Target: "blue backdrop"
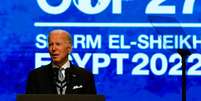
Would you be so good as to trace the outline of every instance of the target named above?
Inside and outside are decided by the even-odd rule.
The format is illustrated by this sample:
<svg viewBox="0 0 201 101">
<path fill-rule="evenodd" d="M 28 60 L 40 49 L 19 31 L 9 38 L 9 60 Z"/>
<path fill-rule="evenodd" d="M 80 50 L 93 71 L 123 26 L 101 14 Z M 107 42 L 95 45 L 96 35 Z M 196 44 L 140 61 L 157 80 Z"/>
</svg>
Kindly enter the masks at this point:
<svg viewBox="0 0 201 101">
<path fill-rule="evenodd" d="M 1 0 L 0 5 L 0 73 L 0 101 L 15 101 L 16 94 L 21 94 L 25 92 L 25 88 L 27 76 L 30 71 L 42 65 L 48 64 L 50 60 L 47 49 L 47 38 L 48 32 L 54 29 L 63 29 L 68 31 L 72 34 L 73 40 L 73 51 L 69 57 L 73 63 L 85 68 L 92 72 L 95 76 L 96 85 L 98 94 L 104 95 L 107 101 L 145 101 L 149 100 L 158 101 L 180 101 L 182 96 L 181 63 L 181 58 L 176 49 L 186 49 L 193 53 L 186 59 L 187 81 L 187 101 L 201 101 L 200 90 L 201 92 L 201 49 L 201 24 L 200 9 L 201 1 L 197 0 L 23 0 Z"/>
</svg>

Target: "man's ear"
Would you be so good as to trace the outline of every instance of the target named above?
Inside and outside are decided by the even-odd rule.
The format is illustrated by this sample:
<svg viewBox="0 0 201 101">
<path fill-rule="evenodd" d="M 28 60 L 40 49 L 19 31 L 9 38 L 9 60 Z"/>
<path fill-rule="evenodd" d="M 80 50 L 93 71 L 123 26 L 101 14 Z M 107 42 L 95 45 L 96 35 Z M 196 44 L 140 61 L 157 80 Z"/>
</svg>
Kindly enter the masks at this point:
<svg viewBox="0 0 201 101">
<path fill-rule="evenodd" d="M 72 45 L 68 47 L 67 48 L 69 55 L 72 51 Z"/>
</svg>

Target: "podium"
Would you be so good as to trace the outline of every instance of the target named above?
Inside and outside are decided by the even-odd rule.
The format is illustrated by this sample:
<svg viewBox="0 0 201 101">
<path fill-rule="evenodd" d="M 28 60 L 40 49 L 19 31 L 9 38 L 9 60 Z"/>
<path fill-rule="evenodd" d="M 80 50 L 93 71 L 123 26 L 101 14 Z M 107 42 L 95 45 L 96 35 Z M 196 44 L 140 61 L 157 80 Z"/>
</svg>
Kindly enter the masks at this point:
<svg viewBox="0 0 201 101">
<path fill-rule="evenodd" d="M 17 94 L 16 101 L 105 101 L 105 97 L 101 95 L 62 95 L 46 94 L 19 94 L 18 96 Z"/>
</svg>

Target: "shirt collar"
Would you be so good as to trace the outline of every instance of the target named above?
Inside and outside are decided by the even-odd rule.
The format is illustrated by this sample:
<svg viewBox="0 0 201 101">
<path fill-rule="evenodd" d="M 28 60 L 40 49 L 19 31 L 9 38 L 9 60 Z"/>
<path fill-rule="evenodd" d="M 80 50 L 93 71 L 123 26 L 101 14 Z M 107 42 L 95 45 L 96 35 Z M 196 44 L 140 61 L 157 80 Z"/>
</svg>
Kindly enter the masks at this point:
<svg viewBox="0 0 201 101">
<path fill-rule="evenodd" d="M 60 67 L 63 69 L 71 68 L 70 67 L 70 61 L 68 61 L 63 65 Z M 59 66 L 53 63 L 52 62 L 52 67 L 55 68 L 60 68 Z"/>
</svg>

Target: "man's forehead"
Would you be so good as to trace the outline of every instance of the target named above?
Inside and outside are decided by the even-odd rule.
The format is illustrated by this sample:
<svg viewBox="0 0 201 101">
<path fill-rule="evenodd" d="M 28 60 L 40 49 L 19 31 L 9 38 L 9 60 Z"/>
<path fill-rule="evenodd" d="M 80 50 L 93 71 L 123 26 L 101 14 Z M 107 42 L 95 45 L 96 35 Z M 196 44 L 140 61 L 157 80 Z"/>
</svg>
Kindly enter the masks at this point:
<svg viewBox="0 0 201 101">
<path fill-rule="evenodd" d="M 55 38 L 68 39 L 68 33 L 63 31 L 57 30 L 59 31 L 52 31 L 49 35 L 50 40 L 51 38 Z"/>
<path fill-rule="evenodd" d="M 61 41 L 59 42 L 63 41 L 61 42 L 66 41 L 70 41 L 71 44 L 71 37 L 69 33 L 69 32 L 62 30 L 54 30 L 50 32 L 48 37 L 48 41 L 51 42 L 58 42 Z"/>
</svg>

